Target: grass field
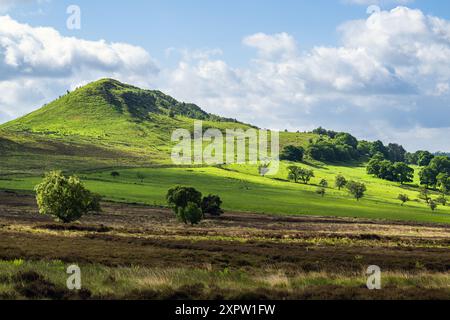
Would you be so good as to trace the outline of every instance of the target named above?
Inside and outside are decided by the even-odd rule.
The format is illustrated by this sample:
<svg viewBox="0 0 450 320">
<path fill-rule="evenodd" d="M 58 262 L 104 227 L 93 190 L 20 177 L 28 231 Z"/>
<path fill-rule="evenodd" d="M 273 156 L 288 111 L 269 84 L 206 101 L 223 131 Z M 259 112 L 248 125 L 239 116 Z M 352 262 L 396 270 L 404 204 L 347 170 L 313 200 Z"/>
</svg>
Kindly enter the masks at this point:
<svg viewBox="0 0 450 320">
<path fill-rule="evenodd" d="M 34 199 L 30 196 L 0 192 L 0 299 L 448 299 L 450 295 L 450 279 L 447 272 L 450 267 L 449 226 L 419 223 L 398 223 L 346 218 L 318 218 L 295 216 L 277 216 L 228 212 L 219 218 L 208 219 L 194 227 L 178 224 L 171 210 L 151 208 L 145 206 L 103 203 L 103 214 L 84 217 L 79 223 L 65 224 L 56 223 L 49 217 L 38 215 Z M 76 292 L 66 290 L 65 283 L 67 278 L 66 267 L 76 263 L 81 269 L 83 290 Z M 365 286 L 367 279 L 366 268 L 374 264 L 382 268 L 382 290 L 369 291 Z"/>
<path fill-rule="evenodd" d="M 441 206 L 433 213 L 423 201 L 418 200 L 418 188 L 414 184 L 401 186 L 399 184 L 381 180 L 367 175 L 364 166 L 355 164 L 354 166 L 302 165 L 314 170 L 315 176 L 309 185 L 297 184 L 287 181 L 287 163 L 283 163 L 277 176 L 264 178 L 258 175 L 257 167 L 253 166 L 237 165 L 227 166 L 223 168 L 212 167 L 196 168 L 146 168 L 117 170 L 121 176 L 114 178 L 110 174 L 112 170 L 88 173 L 80 173 L 79 175 L 90 189 L 101 194 L 109 200 L 131 203 L 139 203 L 160 206 L 166 206 L 165 195 L 168 189 L 176 185 L 194 186 L 205 194 L 212 193 L 222 196 L 225 210 L 277 214 L 335 216 L 348 217 L 361 217 L 365 218 L 450 223 L 450 207 Z M 359 201 L 351 197 L 345 189 L 340 191 L 333 187 L 335 175 L 340 173 L 348 178 L 366 183 L 368 190 L 365 198 Z M 41 177 L 11 177 L 0 178 L 0 189 L 32 191 L 35 185 L 39 183 Z M 321 179 L 326 179 L 330 185 L 324 198 L 316 193 L 317 185 Z M 411 200 L 403 207 L 397 198 L 400 193 L 408 194 Z M 145 178 L 142 182 L 136 177 L 138 173 L 143 174 Z"/>
</svg>

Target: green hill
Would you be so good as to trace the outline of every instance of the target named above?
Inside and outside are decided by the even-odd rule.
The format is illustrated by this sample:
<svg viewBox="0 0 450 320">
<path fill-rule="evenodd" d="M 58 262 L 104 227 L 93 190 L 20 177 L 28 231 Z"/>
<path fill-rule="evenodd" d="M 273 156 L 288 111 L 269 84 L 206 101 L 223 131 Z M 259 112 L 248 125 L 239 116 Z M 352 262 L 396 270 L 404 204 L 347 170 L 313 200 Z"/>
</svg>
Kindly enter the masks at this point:
<svg viewBox="0 0 450 320">
<path fill-rule="evenodd" d="M 192 129 L 194 120 L 202 120 L 205 127 L 212 127 L 221 129 L 230 128 L 250 128 L 251 126 L 232 119 L 228 119 L 205 112 L 195 104 L 180 102 L 159 91 L 145 90 L 110 79 L 102 79 L 67 93 L 56 100 L 25 116 L 0 126 L 0 155 L 3 159 L 0 173 L 30 171 L 55 167 L 77 170 L 81 167 L 92 168 L 107 166 L 128 166 L 162 164 L 169 163 L 171 146 L 171 132 L 177 128 Z M 9 168 L 6 163 L 14 164 Z"/>
</svg>

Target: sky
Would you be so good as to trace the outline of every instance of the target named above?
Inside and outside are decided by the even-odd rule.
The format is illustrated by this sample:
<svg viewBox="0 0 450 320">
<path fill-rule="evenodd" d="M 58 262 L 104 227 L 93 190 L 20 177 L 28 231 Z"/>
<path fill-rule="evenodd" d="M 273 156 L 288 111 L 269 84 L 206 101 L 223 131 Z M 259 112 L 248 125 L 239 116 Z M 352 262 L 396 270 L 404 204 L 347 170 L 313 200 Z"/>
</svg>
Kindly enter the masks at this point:
<svg viewBox="0 0 450 320">
<path fill-rule="evenodd" d="M 149 89 L 159 89 L 182 101 L 195 103 L 207 111 L 270 129 L 304 131 L 321 126 L 332 130 L 349 132 L 361 139 L 400 143 L 410 150 L 450 151 L 450 24 L 450 2 L 439 0 L 210 0 L 132 0 L 126 1 L 0 0 L 0 124 L 35 110 L 68 90 L 101 78 L 108 77 Z"/>
</svg>

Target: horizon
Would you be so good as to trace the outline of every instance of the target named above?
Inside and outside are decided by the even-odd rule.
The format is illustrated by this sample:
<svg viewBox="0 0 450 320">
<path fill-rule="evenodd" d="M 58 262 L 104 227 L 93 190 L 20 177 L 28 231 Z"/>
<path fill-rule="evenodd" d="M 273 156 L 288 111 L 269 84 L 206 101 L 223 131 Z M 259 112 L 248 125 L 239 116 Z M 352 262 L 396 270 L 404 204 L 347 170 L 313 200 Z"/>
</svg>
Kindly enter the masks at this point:
<svg viewBox="0 0 450 320">
<path fill-rule="evenodd" d="M 401 143 L 409 151 L 424 150 L 448 152 L 450 128 L 448 101 L 450 96 L 450 70 L 444 67 L 450 63 L 450 4 L 439 1 L 327 1 L 326 10 L 305 1 L 288 1 L 282 7 L 271 1 L 257 7 L 255 2 L 225 5 L 204 2 L 197 11 L 177 1 L 134 2 L 125 9 L 122 3 L 107 4 L 78 1 L 81 17 L 80 29 L 71 29 L 66 25 L 71 14 L 68 1 L 24 1 L 20 3 L 2 0 L 0 4 L 0 49 L 5 59 L 0 59 L 0 70 L 4 70 L 0 83 L 0 124 L 31 112 L 50 102 L 66 91 L 101 78 L 112 78 L 145 89 L 160 90 L 178 100 L 196 104 L 208 112 L 273 130 L 310 131 L 318 127 L 347 132 L 363 140 Z M 232 20 L 239 21 L 239 28 L 229 27 Z M 63 43 L 63 50 L 55 47 L 52 43 Z M 107 10 L 107 15 L 100 15 L 99 10 Z M 147 20 L 149 14 L 160 18 Z"/>
</svg>

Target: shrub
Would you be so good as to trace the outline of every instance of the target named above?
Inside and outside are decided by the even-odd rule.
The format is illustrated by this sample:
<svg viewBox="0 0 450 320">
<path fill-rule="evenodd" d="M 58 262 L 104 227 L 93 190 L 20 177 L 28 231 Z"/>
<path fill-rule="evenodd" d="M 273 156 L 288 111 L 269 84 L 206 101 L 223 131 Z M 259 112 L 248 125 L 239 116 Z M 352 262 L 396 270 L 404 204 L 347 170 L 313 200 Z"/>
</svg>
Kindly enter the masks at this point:
<svg viewBox="0 0 450 320">
<path fill-rule="evenodd" d="M 167 201 L 169 205 L 173 208 L 174 212 L 179 220 L 185 223 L 191 222 L 191 224 L 199 223 L 196 220 L 196 213 L 193 207 L 194 204 L 200 211 L 201 214 L 200 221 L 203 215 L 201 211 L 202 198 L 202 194 L 194 188 L 190 187 L 184 187 L 178 186 L 169 190 L 166 196 Z M 190 210 L 186 212 L 188 205 L 190 205 Z M 196 221 L 195 223 L 191 221 Z"/>
<path fill-rule="evenodd" d="M 222 208 L 221 210 L 222 201 L 219 196 L 215 195 L 207 195 L 209 196 L 203 198 L 202 200 L 201 207 L 203 214 L 209 214 L 215 216 L 220 216 L 223 212 Z"/>
<path fill-rule="evenodd" d="M 189 202 L 196 203 L 200 208 L 202 198 L 202 194 L 194 188 L 188 187 L 177 186 L 169 190 L 166 196 L 167 201 L 170 206 L 175 209 L 180 208 L 185 208 Z"/>
<path fill-rule="evenodd" d="M 435 211 L 437 208 L 437 202 L 433 200 L 430 200 L 428 203 L 429 206 L 432 211 Z"/>
<path fill-rule="evenodd" d="M 404 194 L 400 194 L 398 197 L 398 199 L 403 203 L 401 204 L 402 206 L 407 202 L 411 200 L 409 198 L 408 195 Z"/>
<path fill-rule="evenodd" d="M 328 181 L 324 179 L 322 179 L 319 183 L 319 185 L 323 188 L 328 188 Z"/>
<path fill-rule="evenodd" d="M 35 187 L 37 203 L 39 207 L 40 214 L 55 216 L 59 220 L 65 223 L 73 222 L 81 218 L 82 216 L 91 212 L 101 212 L 100 201 L 102 197 L 87 190 L 76 176 L 66 177 L 59 171 L 54 171 L 46 174 L 42 182 Z"/>
<path fill-rule="evenodd" d="M 324 188 L 318 188 L 316 191 L 317 194 L 322 196 L 323 197 L 324 197 L 326 193 L 326 189 Z"/>
<path fill-rule="evenodd" d="M 341 190 L 341 188 L 345 187 L 347 183 L 347 181 L 345 177 L 341 175 L 337 175 L 339 176 L 336 176 L 335 182 L 335 186 L 340 190 Z"/>
<path fill-rule="evenodd" d="M 447 205 L 447 198 L 443 195 L 440 196 L 435 200 L 437 203 L 442 205 L 445 206 Z"/>
<path fill-rule="evenodd" d="M 116 171 L 112 171 L 114 172 L 111 172 L 111 176 L 114 178 L 121 176 L 120 175 L 120 173 Z"/>
<path fill-rule="evenodd" d="M 364 195 L 367 189 L 365 185 L 365 184 L 358 182 L 353 181 L 349 181 L 346 186 L 350 194 L 351 194 L 359 201 Z"/>
<path fill-rule="evenodd" d="M 138 180 L 142 183 L 144 182 L 145 176 L 145 175 L 141 173 L 137 173 L 136 176 Z"/>
<path fill-rule="evenodd" d="M 285 160 L 295 162 L 299 162 L 303 161 L 305 151 L 303 147 L 298 147 L 291 145 L 289 145 L 285 147 L 280 155 L 280 160 Z"/>
<path fill-rule="evenodd" d="M 201 209 L 200 208 L 197 204 L 192 202 L 188 202 L 187 206 L 178 208 L 178 213 L 177 215 L 180 220 L 186 224 L 190 223 L 192 225 L 198 224 L 202 219 L 203 218 L 203 214 Z"/>
</svg>

